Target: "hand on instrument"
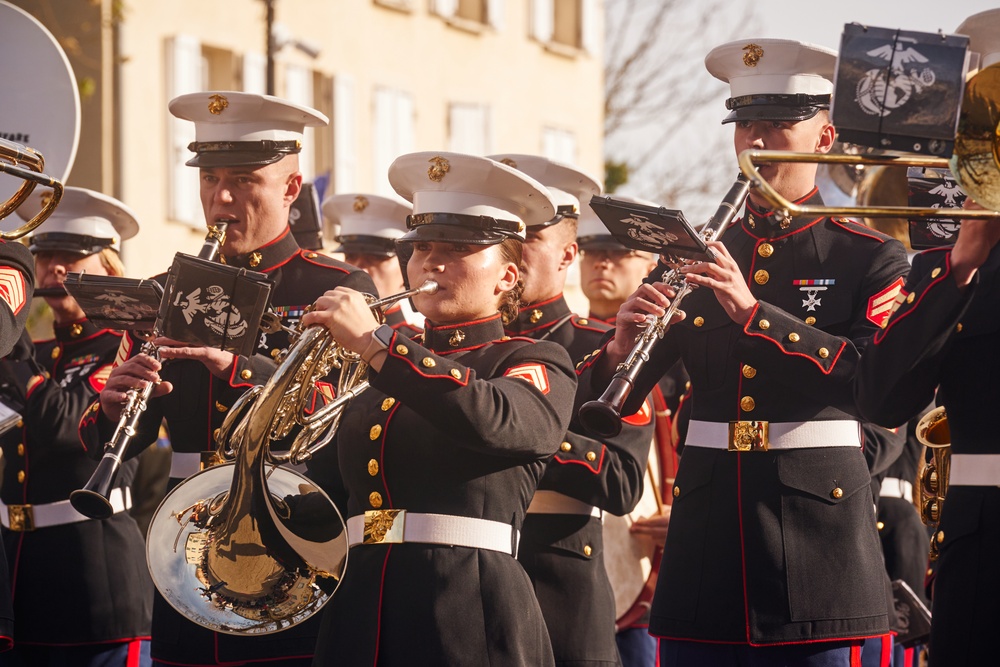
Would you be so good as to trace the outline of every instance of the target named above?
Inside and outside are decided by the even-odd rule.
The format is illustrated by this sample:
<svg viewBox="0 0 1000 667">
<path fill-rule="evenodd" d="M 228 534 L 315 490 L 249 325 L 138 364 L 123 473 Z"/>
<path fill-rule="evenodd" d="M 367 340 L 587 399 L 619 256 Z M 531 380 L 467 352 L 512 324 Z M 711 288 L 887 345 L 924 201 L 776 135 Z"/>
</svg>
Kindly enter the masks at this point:
<svg viewBox="0 0 1000 667">
<path fill-rule="evenodd" d="M 200 346 L 194 346 L 164 337 L 158 337 L 153 342 L 159 349 L 160 357 L 165 360 L 170 359 L 188 359 L 201 362 L 215 377 L 226 380 L 230 378 L 235 357 L 233 353 L 215 348 Z"/>
<path fill-rule="evenodd" d="M 358 354 L 363 354 L 372 341 L 371 333 L 380 325 L 362 293 L 346 287 L 338 287 L 333 290 L 328 291 L 314 303 L 311 309 L 301 320 L 303 327 L 319 324 L 328 329 L 332 337 L 344 348 Z"/>
<path fill-rule="evenodd" d="M 722 307 L 733 321 L 741 325 L 746 323 L 757 302 L 747 284 L 739 266 L 721 242 L 713 241 L 708 244 L 716 256 L 715 262 L 694 262 L 680 269 L 690 284 L 711 289 Z"/>
<path fill-rule="evenodd" d="M 1000 218 L 992 219 L 967 219 L 963 220 L 960 227 L 957 241 L 951 252 L 951 265 L 953 274 L 958 286 L 963 287 L 968 285 L 977 270 L 985 261 L 1000 238 Z M 983 210 L 984 208 L 967 198 L 963 208 Z"/>
<path fill-rule="evenodd" d="M 630 532 L 634 535 L 644 535 L 649 537 L 657 544 L 663 544 L 665 540 L 670 520 L 671 512 L 671 506 L 667 505 L 662 508 L 662 513 L 635 520 L 630 528 Z"/>
<path fill-rule="evenodd" d="M 633 347 L 635 340 L 642 330 L 649 316 L 658 317 L 664 315 L 676 293 L 674 289 L 662 282 L 655 282 L 651 284 L 642 284 L 621 306 L 616 319 L 616 329 L 614 338 L 608 345 L 606 349 L 610 362 L 619 363 L 625 359 Z M 680 321 L 686 316 L 682 310 L 677 310 L 671 320 L 670 324 Z"/>
<path fill-rule="evenodd" d="M 131 389 L 140 391 L 149 383 L 155 384 L 151 397 L 163 396 L 173 390 L 172 384 L 168 382 L 162 382 L 157 372 L 163 367 L 157 360 L 145 354 L 140 354 L 129 359 L 112 370 L 103 389 L 100 394 L 100 401 L 102 412 L 112 421 L 118 421 L 127 399 L 126 393 Z"/>
</svg>

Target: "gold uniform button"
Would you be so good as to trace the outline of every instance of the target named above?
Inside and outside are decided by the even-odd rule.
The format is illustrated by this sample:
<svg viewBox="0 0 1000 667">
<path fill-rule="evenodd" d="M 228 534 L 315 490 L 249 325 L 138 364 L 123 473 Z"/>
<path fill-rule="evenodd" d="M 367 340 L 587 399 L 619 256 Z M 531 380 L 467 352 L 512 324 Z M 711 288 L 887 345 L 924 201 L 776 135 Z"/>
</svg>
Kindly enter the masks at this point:
<svg viewBox="0 0 1000 667">
<path fill-rule="evenodd" d="M 817 352 L 818 356 L 821 358 L 825 359 L 829 357 L 829 351 L 826 347 L 821 347 Z"/>
<path fill-rule="evenodd" d="M 748 365 L 744 365 L 742 368 L 742 373 L 745 378 L 750 379 L 754 378 L 756 374 L 756 369 Z"/>
<path fill-rule="evenodd" d="M 281 353 L 281 349 L 279 348 L 275 348 L 271 350 L 270 355 L 273 359 L 277 359 L 277 358 Z"/>
<path fill-rule="evenodd" d="M 938 531 L 936 535 L 936 540 L 938 544 L 940 544 L 944 542 L 945 536 L 943 529 L 942 531 Z"/>
<path fill-rule="evenodd" d="M 755 406 L 755 402 L 753 398 L 749 396 L 743 396 L 740 401 L 740 406 L 743 411 L 748 412 L 754 410 Z"/>
<path fill-rule="evenodd" d="M 317 253 L 313 252 L 309 252 L 311 253 L 307 253 L 306 256 L 309 259 L 314 259 L 318 256 Z"/>
<path fill-rule="evenodd" d="M 19 456 L 23 456 L 25 451 L 25 449 L 23 443 L 19 443 L 17 446 L 17 453 Z"/>
<path fill-rule="evenodd" d="M 16 428 L 23 428 L 24 424 L 23 419 L 19 419 L 16 425 Z M 96 403 L 92 405 L 92 411 L 95 412 L 100 409 L 99 408 L 99 404 Z"/>
<path fill-rule="evenodd" d="M 571 451 L 572 447 L 571 443 L 565 441 L 561 443 L 560 447 L 561 451 L 566 452 L 567 452 Z"/>
<path fill-rule="evenodd" d="M 837 487 L 832 490 L 831 494 L 831 498 L 838 499 L 842 498 L 844 494 L 842 489 L 839 487 Z"/>
<path fill-rule="evenodd" d="M 60 356 L 61 352 L 59 347 L 53 348 L 53 349 L 51 353 L 51 357 L 52 359 L 56 359 Z"/>
<path fill-rule="evenodd" d="M 369 496 L 369 501 L 371 506 L 376 509 L 380 508 L 383 502 L 381 494 L 377 492 L 372 492 Z"/>
<path fill-rule="evenodd" d="M 22 470 L 17 473 L 17 479 L 19 483 L 23 483 L 26 477 L 26 473 Z"/>
<path fill-rule="evenodd" d="M 788 339 L 791 342 L 798 342 L 800 339 L 800 337 L 797 333 L 793 332 L 789 334 Z"/>
<path fill-rule="evenodd" d="M 816 317 L 810 316 L 804 320 L 806 324 L 811 326 L 815 324 L 817 320 L 816 321 Z"/>
<path fill-rule="evenodd" d="M 220 402 L 216 401 L 215 403 L 215 407 L 218 412 L 223 413 L 227 411 L 228 407 Z"/>
<path fill-rule="evenodd" d="M 381 405 L 381 411 L 388 411 L 395 403 L 395 399 L 391 397 L 386 397 L 383 401 Z"/>
<path fill-rule="evenodd" d="M 370 459 L 367 467 L 369 475 L 373 477 L 377 475 L 379 470 L 379 466 L 378 461 L 374 459 Z"/>
<path fill-rule="evenodd" d="M 759 285 L 763 285 L 767 283 L 769 279 L 769 273 L 765 270 L 758 270 L 754 275 L 754 281 Z"/>
<path fill-rule="evenodd" d="M 758 255 L 764 258 L 770 257 L 773 253 L 774 249 L 772 245 L 768 243 L 763 243 L 758 247 L 757 251 Z"/>
<path fill-rule="evenodd" d="M 585 456 L 586 459 L 591 462 L 595 461 L 597 457 L 595 452 L 591 451 L 589 451 Z"/>
<path fill-rule="evenodd" d="M 674 486 L 672 493 L 675 498 L 679 496 L 681 492 L 679 486 Z"/>
<path fill-rule="evenodd" d="M 75 338 L 80 336 L 83 332 L 83 326 L 75 322 L 70 329 L 70 333 L 71 337 Z"/>
<path fill-rule="evenodd" d="M 906 301 L 908 304 L 912 304 L 915 299 L 915 293 L 911 293 L 906 297 Z"/>
<path fill-rule="evenodd" d="M 593 551 L 592 547 L 589 545 L 585 545 L 583 548 L 583 553 L 586 557 L 590 557 L 592 555 Z"/>
<path fill-rule="evenodd" d="M 769 321 L 765 319 L 761 319 L 758 324 L 759 328 L 762 330 L 766 330 L 768 329 L 770 325 Z"/>
<path fill-rule="evenodd" d="M 433 368 L 436 366 L 436 362 L 433 358 L 429 357 L 425 357 L 421 362 L 422 365 L 427 368 Z"/>
<path fill-rule="evenodd" d="M 696 327 L 700 327 L 704 325 L 704 318 L 701 316 L 696 316 L 693 321 L 693 325 Z"/>
<path fill-rule="evenodd" d="M 960 333 L 962 331 L 963 327 L 964 326 L 960 323 L 959 322 L 956 326 L 956 333 Z"/>
<path fill-rule="evenodd" d="M 586 319 L 580 319 L 578 323 L 584 326 L 588 324 L 590 322 Z"/>
<path fill-rule="evenodd" d="M 878 531 L 882 531 L 883 530 L 885 526 L 884 522 L 880 521 L 878 521 L 876 525 Z"/>
<path fill-rule="evenodd" d="M 934 573 L 933 569 L 929 568 L 928 567 L 926 574 L 928 576 L 932 576 Z"/>
<path fill-rule="evenodd" d="M 453 369 L 450 371 L 450 375 L 457 380 L 461 379 L 462 375 L 461 371 L 457 369 Z"/>
<path fill-rule="evenodd" d="M 248 369 L 244 369 L 246 370 L 241 371 L 240 375 L 242 379 L 247 380 L 249 380 L 252 376 L 252 372 Z"/>
<path fill-rule="evenodd" d="M 408 348 L 404 345 L 401 344 L 396 346 L 395 351 L 400 355 L 404 355 L 408 354 Z"/>
<path fill-rule="evenodd" d="M 370 428 L 369 436 L 370 440 L 374 441 L 378 439 L 382 433 L 382 429 L 381 425 L 377 424 Z"/>
<path fill-rule="evenodd" d="M 938 266 L 938 268 L 933 269 L 931 273 L 931 278 L 937 278 L 939 274 L 940 276 L 941 270 Z"/>
</svg>

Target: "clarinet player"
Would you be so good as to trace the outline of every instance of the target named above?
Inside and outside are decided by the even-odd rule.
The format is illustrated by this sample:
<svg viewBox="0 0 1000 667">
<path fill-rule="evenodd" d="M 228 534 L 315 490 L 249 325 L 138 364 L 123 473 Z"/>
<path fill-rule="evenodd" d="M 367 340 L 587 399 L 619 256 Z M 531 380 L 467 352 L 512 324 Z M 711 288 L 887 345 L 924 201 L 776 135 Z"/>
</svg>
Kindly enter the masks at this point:
<svg viewBox="0 0 1000 667">
<path fill-rule="evenodd" d="M 889 633 L 888 597 L 865 458 L 851 387 L 861 350 L 885 318 L 908 267 L 901 243 L 850 221 L 813 216 L 782 220 L 752 190 L 743 216 L 710 245 L 717 259 L 683 266 L 687 283 L 700 287 L 683 300 L 675 322 L 643 368 L 622 414 L 633 413 L 659 377 L 681 357 L 693 383 L 693 412 L 673 491 L 673 509 L 651 613 L 650 633 L 657 637 L 662 665 L 855 665 L 865 639 Z M 836 52 L 793 40 L 749 39 L 718 46 L 705 58 L 709 73 L 731 86 L 726 123 L 733 123 L 736 152 L 755 148 L 827 153 L 837 134 L 828 117 Z M 646 316 L 663 316 L 676 291 L 659 280 L 662 266 L 622 305 L 613 336 L 581 372 L 581 381 L 600 394 L 629 352 Z M 776 164 L 760 171 L 784 197 L 800 203 L 819 204 L 814 164 Z"/>
</svg>

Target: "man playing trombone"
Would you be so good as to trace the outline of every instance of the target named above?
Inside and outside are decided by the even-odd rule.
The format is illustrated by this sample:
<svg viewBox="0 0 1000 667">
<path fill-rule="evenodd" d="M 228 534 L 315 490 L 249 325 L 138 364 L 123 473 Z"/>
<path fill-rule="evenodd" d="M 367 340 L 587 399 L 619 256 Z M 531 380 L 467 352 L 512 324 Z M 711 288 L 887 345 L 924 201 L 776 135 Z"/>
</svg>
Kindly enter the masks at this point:
<svg viewBox="0 0 1000 667">
<path fill-rule="evenodd" d="M 641 371 L 622 414 L 633 413 L 660 376 L 680 357 L 692 378 L 692 416 L 673 492 L 673 509 L 651 613 L 650 633 L 660 638 L 660 661 L 665 665 L 799 664 L 808 665 L 857 665 L 863 639 L 889 633 L 887 582 L 881 558 L 861 432 L 850 388 L 862 347 L 886 317 L 908 267 L 901 243 L 848 220 L 805 216 L 782 219 L 752 191 L 743 217 L 710 243 L 716 261 L 691 263 L 679 269 L 689 284 L 701 287 L 684 300 L 672 326 Z M 735 123 L 735 149 L 779 149 L 821 154 L 830 151 L 836 134 L 828 113 L 836 54 L 831 50 L 790 40 L 758 39 L 728 43 L 711 51 L 705 60 L 709 72 L 732 86 L 725 123 Z M 627 356 L 647 316 L 663 316 L 677 291 L 659 280 L 661 267 L 621 306 L 613 339 L 589 362 L 580 379 L 600 392 Z M 768 165 L 761 172 L 783 196 L 798 202 L 820 203 L 815 184 L 816 164 Z"/>
</svg>

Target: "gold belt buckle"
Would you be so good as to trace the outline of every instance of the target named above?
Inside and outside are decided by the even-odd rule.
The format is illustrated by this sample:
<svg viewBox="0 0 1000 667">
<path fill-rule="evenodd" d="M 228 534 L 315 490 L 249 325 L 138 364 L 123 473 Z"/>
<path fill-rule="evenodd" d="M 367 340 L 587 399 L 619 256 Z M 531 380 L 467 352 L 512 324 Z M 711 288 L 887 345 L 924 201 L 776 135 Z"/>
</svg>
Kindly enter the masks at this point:
<svg viewBox="0 0 1000 667">
<path fill-rule="evenodd" d="M 769 448 L 768 432 L 770 423 L 766 421 L 734 421 L 729 423 L 729 435 L 728 450 L 738 452 L 761 451 L 766 452 Z"/>
<path fill-rule="evenodd" d="M 24 505 L 9 505 L 8 508 L 10 530 L 18 532 L 29 532 L 35 530 L 35 525 L 32 506 L 29 503 Z"/>
<path fill-rule="evenodd" d="M 225 463 L 225 460 L 218 451 L 209 450 L 200 452 L 200 465 L 199 470 L 203 470 Z"/>
<path fill-rule="evenodd" d="M 365 517 L 363 539 L 363 544 L 402 543 L 404 530 L 406 510 L 391 509 L 389 510 L 370 510 L 365 512 Z"/>
</svg>

